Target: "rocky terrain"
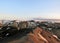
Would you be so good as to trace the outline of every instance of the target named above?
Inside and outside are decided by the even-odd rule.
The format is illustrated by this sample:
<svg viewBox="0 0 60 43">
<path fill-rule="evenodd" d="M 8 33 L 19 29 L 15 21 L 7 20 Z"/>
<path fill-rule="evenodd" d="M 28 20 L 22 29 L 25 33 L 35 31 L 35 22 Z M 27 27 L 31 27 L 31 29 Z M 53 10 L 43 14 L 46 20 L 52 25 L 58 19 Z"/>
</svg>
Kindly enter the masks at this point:
<svg viewBox="0 0 60 43">
<path fill-rule="evenodd" d="M 18 33 L 15 35 L 8 38 L 7 38 L 0 40 L 0 43 L 60 43 L 60 41 L 57 36 L 55 36 L 48 31 L 44 30 L 39 27 L 36 28 L 32 31 L 28 30 L 24 31 L 26 30 L 21 30 L 20 33 Z"/>
<path fill-rule="evenodd" d="M 36 22 L 32 20 L 33 21 L 24 21 L 20 22 L 12 21 L 1 24 L 0 25 L 0 43 L 60 43 L 60 24 L 59 23 L 45 22 Z"/>
</svg>

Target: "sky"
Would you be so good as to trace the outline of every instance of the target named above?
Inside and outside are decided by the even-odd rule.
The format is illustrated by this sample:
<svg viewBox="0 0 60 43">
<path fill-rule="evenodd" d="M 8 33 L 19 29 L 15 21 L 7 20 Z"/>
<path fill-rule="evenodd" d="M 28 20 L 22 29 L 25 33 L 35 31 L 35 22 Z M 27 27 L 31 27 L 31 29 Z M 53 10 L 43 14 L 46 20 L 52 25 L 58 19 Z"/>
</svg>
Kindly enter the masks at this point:
<svg viewBox="0 0 60 43">
<path fill-rule="evenodd" d="M 22 19 L 33 18 L 46 18 L 50 19 L 48 18 L 53 19 L 60 19 L 60 0 L 0 0 L 0 19 L 18 19 L 22 18 L 20 19 L 24 18 Z"/>
</svg>

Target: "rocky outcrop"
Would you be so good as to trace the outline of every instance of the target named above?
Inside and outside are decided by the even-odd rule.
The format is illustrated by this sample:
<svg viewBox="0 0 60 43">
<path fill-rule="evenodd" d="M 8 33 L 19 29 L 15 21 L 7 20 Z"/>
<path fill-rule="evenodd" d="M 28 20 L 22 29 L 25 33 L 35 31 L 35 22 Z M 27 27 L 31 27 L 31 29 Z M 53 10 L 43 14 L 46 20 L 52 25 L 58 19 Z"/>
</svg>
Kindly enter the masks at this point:
<svg viewBox="0 0 60 43">
<path fill-rule="evenodd" d="M 41 28 L 38 27 L 33 31 L 34 32 L 29 34 L 29 38 L 31 41 L 32 39 L 34 43 L 60 43 L 60 40 L 59 42 L 58 38 L 54 37 L 53 34 L 52 34 L 49 32 L 41 29 Z"/>
<path fill-rule="evenodd" d="M 21 43 L 60 43 L 59 39 L 57 37 L 53 37 L 55 36 L 48 31 L 40 29 L 42 28 L 37 27 L 37 28 L 33 30 L 34 31 L 29 33 L 21 39 L 20 40 L 20 41 L 17 40 L 12 43 L 18 42 Z"/>
<path fill-rule="evenodd" d="M 6 42 L 9 43 L 60 43 L 60 40 L 57 38 L 59 37 L 57 37 L 49 32 L 49 31 L 44 30 L 39 27 L 38 27 L 35 29 L 31 32 L 30 32 L 24 36 L 18 39 L 10 41 L 11 42 Z M 19 35 L 16 36 L 21 37 Z M 21 33 L 20 35 L 22 35 Z"/>
</svg>

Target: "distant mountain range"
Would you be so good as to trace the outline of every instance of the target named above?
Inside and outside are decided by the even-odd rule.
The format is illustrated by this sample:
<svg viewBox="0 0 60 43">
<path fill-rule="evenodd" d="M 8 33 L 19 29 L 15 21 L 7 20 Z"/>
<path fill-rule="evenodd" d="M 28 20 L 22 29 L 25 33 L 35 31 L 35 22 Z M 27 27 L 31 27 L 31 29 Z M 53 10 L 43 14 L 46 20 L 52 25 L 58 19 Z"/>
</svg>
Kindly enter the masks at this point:
<svg viewBox="0 0 60 43">
<path fill-rule="evenodd" d="M 49 20 L 54 21 L 60 21 L 60 19 L 52 19 L 40 18 L 34 18 L 31 20 L 47 20 L 51 21 Z"/>
<path fill-rule="evenodd" d="M 41 21 L 39 20 L 48 21 L 60 21 L 60 19 L 54 19 L 42 18 L 26 18 L 22 19 L 24 18 L 20 18 L 18 19 L 12 19 L 15 20 L 21 20 L 19 21 L 23 20 L 21 21 L 27 20 L 25 21 L 30 20 L 38 20 Z M 8 19 L 7 19 L 8 21 L 10 20 Z M 6 21 L 5 19 L 4 21 Z"/>
</svg>

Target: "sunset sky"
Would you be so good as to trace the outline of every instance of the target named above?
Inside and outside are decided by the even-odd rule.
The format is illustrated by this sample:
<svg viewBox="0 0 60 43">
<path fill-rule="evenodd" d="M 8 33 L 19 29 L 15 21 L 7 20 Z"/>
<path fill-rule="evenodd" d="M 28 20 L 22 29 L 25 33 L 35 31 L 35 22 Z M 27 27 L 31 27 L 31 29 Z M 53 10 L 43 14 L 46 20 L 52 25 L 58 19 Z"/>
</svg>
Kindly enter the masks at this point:
<svg viewBox="0 0 60 43">
<path fill-rule="evenodd" d="M 41 18 L 39 17 L 46 18 L 51 18 L 52 20 L 52 18 L 56 19 L 60 19 L 60 0 L 0 0 L 0 19 L 13 19 L 22 18 L 20 19 L 25 18 L 23 19 L 27 18 L 25 19 L 30 18 L 36 18 L 34 17 L 38 18 L 36 17 Z"/>
</svg>

